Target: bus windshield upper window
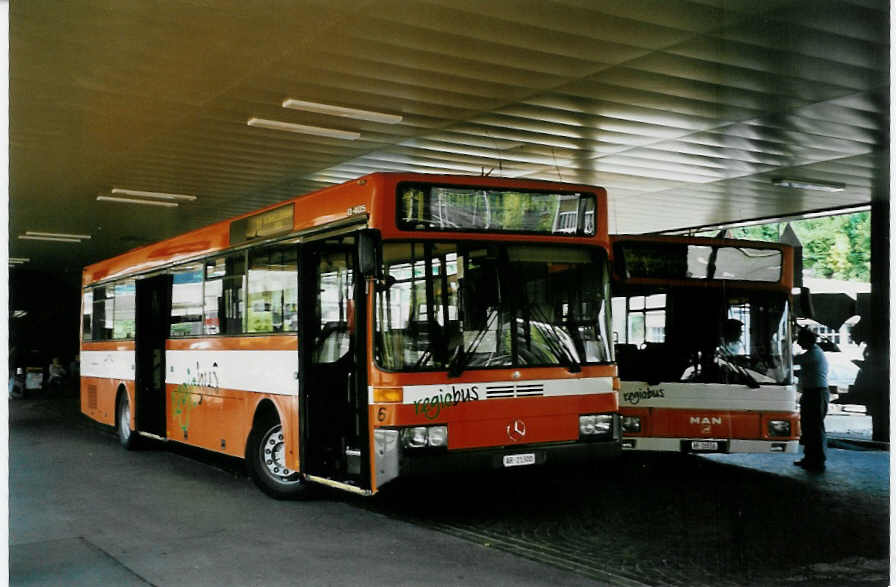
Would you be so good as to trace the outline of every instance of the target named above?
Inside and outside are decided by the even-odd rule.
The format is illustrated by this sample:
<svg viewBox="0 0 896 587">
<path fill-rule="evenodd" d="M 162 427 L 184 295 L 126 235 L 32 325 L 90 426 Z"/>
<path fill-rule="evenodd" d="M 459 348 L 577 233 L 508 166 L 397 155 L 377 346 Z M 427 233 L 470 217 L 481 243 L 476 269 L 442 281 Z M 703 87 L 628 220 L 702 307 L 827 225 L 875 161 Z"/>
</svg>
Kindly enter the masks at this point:
<svg viewBox="0 0 896 587">
<path fill-rule="evenodd" d="M 398 224 L 401 229 L 412 230 L 467 231 L 531 233 L 579 236 L 593 236 L 595 231 L 596 200 L 594 194 L 546 192 L 491 188 L 476 188 L 456 186 L 401 184 L 398 195 Z"/>
<path fill-rule="evenodd" d="M 689 245 L 681 243 L 660 243 L 622 242 L 615 245 L 617 257 L 624 263 L 619 272 L 628 278 L 740 280 L 771 283 L 777 283 L 782 277 L 783 256 L 780 250 L 727 246 Z"/>
</svg>

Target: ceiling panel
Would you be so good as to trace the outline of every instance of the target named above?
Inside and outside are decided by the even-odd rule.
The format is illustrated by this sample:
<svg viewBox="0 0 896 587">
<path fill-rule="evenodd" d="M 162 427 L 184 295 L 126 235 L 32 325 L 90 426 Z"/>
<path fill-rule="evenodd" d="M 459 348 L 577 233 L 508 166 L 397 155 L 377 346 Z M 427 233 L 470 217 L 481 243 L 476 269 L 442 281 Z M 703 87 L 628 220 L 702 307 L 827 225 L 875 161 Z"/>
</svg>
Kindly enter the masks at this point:
<svg viewBox="0 0 896 587">
<path fill-rule="evenodd" d="M 621 232 L 659 231 L 862 204 L 887 188 L 886 166 L 889 156 L 889 4 L 883 0 L 628 0 L 624 3 L 580 0 L 366 0 L 362 1 L 110 0 L 28 1 L 10 6 L 10 255 L 30 258 L 32 268 L 78 273 L 83 265 L 139 245 L 370 172 L 403 170 L 500 175 L 603 185 L 610 191 L 610 227 Z M 95 200 L 114 187 L 195 194 L 199 199 L 172 209 L 143 209 Z M 401 115 L 402 122 L 392 125 L 282 108 L 287 97 Z M 252 116 L 361 133 L 352 141 L 255 128 L 245 124 Z M 825 193 L 775 187 L 770 180 L 783 175 L 846 184 L 843 192 Z M 80 245 L 18 240 L 25 230 L 90 234 L 92 238 Z"/>
</svg>

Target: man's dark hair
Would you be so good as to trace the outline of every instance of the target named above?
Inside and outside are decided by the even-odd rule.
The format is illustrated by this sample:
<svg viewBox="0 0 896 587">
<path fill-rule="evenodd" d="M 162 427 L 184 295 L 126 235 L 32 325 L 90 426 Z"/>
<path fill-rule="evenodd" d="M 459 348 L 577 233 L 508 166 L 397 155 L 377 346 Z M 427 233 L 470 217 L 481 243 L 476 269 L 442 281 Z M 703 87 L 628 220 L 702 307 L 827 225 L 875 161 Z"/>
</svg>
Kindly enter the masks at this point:
<svg viewBox="0 0 896 587">
<path fill-rule="evenodd" d="M 817 337 L 816 333 L 805 327 L 801 327 L 798 332 L 797 338 L 797 342 L 802 346 L 806 347 L 810 347 L 817 342 Z"/>
</svg>

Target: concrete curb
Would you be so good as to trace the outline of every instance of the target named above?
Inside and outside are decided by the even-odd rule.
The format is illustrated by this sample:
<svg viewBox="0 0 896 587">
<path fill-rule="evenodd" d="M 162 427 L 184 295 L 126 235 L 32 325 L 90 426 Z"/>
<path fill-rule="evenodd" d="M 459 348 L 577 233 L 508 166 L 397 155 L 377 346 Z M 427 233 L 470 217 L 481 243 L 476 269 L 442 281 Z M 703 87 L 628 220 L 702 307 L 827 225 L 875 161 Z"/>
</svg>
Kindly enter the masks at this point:
<svg viewBox="0 0 896 587">
<path fill-rule="evenodd" d="M 889 443 L 876 441 L 837 436 L 833 436 L 827 435 L 828 447 L 850 450 L 872 450 L 889 451 Z"/>
</svg>

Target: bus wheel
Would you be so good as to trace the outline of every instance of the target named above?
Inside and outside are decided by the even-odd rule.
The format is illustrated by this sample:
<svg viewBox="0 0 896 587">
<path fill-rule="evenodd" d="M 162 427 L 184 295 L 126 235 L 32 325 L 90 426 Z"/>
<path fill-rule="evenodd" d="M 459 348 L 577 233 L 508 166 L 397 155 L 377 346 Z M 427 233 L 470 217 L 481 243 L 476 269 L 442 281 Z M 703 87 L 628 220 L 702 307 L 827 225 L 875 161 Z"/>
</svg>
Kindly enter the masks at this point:
<svg viewBox="0 0 896 587">
<path fill-rule="evenodd" d="M 130 429 L 130 420 L 131 412 L 127 393 L 123 392 L 119 394 L 116 411 L 117 415 L 116 426 L 120 443 L 126 450 L 132 450 L 136 448 L 137 444 L 137 434 Z"/>
<path fill-rule="evenodd" d="M 285 467 L 285 450 L 281 423 L 268 421 L 257 423 L 251 431 L 247 444 L 247 457 L 249 473 L 258 487 L 268 495 L 277 499 L 303 499 L 309 497 L 309 483 L 300 472 Z"/>
</svg>

